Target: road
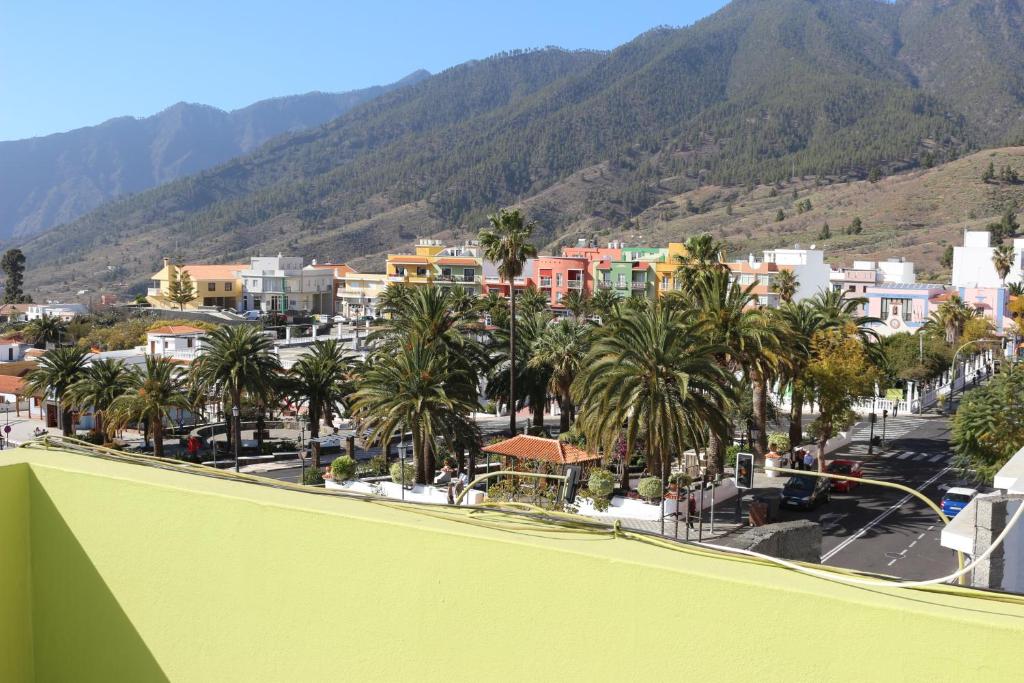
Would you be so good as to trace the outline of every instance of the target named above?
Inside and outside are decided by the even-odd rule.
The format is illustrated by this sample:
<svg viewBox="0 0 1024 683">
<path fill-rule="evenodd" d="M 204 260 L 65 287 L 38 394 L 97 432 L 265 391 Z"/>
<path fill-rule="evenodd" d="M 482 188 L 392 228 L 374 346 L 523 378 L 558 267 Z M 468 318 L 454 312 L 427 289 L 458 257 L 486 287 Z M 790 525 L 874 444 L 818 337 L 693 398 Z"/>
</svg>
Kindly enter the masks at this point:
<svg viewBox="0 0 1024 683">
<path fill-rule="evenodd" d="M 847 494 L 833 494 L 832 501 L 810 512 L 782 511 L 783 520 L 806 518 L 822 524 L 824 534 L 822 556 L 824 564 L 914 579 L 932 578 L 945 575 L 957 569 L 955 553 L 940 546 L 939 538 L 943 524 L 934 511 L 917 498 L 899 491 L 864 484 Z M 899 483 L 917 490 L 938 503 L 945 488 L 957 484 L 957 475 L 950 462 L 949 419 L 942 417 L 901 417 L 889 420 L 893 436 L 875 459 L 863 461 L 864 477 Z M 866 440 L 841 450 L 829 459 L 848 456 L 858 460 L 866 457 Z"/>
</svg>

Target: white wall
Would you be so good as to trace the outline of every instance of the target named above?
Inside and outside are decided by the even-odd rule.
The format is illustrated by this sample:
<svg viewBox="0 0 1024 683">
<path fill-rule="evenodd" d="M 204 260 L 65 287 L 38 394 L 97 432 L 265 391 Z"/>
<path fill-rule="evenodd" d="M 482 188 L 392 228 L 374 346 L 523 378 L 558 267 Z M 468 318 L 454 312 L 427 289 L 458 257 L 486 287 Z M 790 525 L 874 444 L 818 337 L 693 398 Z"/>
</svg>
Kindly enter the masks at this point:
<svg viewBox="0 0 1024 683">
<path fill-rule="evenodd" d="M 964 231 L 964 246 L 954 247 L 952 281 L 953 287 L 988 287 L 995 288 L 1003 286 L 1003 281 L 999 277 L 992 262 L 993 248 L 990 243 L 990 234 L 986 231 Z M 1013 240 L 1014 256 L 1014 266 L 1011 270 L 1006 282 L 1022 282 L 1022 259 L 1024 259 L 1024 239 L 1017 238 Z"/>
</svg>

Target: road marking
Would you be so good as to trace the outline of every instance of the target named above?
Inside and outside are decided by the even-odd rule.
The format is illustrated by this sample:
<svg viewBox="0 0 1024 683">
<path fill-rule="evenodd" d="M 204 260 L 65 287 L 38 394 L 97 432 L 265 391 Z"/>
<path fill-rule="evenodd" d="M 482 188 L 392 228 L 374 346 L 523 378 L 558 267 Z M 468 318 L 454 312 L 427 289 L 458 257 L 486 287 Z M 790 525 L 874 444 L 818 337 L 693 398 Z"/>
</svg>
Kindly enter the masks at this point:
<svg viewBox="0 0 1024 683">
<path fill-rule="evenodd" d="M 943 460 L 948 456 L 945 454 L 938 454 L 930 459 L 929 462 L 934 463 L 935 463 L 941 460 Z"/>
<path fill-rule="evenodd" d="M 910 548 L 914 547 L 917 543 L 919 541 L 915 540 L 909 544 L 908 548 Z"/>
<path fill-rule="evenodd" d="M 851 536 L 828 552 L 822 555 L 821 562 L 823 564 L 836 554 L 853 543 L 873 528 L 882 522 L 909 501 L 916 497 L 910 494 L 906 494 L 903 498 L 879 515 Z M 951 467 L 946 467 L 915 489 L 919 492 L 928 487 L 941 477 L 950 471 Z M 933 526 L 928 529 L 930 530 L 935 527 Z"/>
<path fill-rule="evenodd" d="M 935 527 L 935 525 L 931 525 L 933 526 L 929 526 L 927 530 L 928 532 L 932 531 Z"/>
<path fill-rule="evenodd" d="M 906 459 L 912 455 L 912 453 L 908 451 L 901 454 L 897 459 L 901 460 L 905 460 Z"/>
<path fill-rule="evenodd" d="M 897 560 L 899 558 L 891 560 L 888 564 L 888 566 L 892 566 Z"/>
<path fill-rule="evenodd" d="M 926 534 L 925 533 L 921 533 L 917 538 L 917 540 L 919 540 L 923 539 Z M 929 531 L 931 528 L 933 527 L 929 527 Z"/>
</svg>

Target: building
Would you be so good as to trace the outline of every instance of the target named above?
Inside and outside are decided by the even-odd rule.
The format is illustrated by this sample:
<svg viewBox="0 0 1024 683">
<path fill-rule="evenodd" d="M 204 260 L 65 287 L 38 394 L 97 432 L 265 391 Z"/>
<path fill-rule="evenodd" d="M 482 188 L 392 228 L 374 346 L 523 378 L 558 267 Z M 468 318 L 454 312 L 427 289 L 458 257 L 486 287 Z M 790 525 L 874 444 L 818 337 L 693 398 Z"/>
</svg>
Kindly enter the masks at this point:
<svg viewBox="0 0 1024 683">
<path fill-rule="evenodd" d="M 4 304 L 0 305 L 0 322 L 23 322 L 27 320 L 27 313 L 31 304 Z"/>
<path fill-rule="evenodd" d="M 676 276 L 676 272 L 687 252 L 684 243 L 669 243 L 664 259 L 654 263 L 656 292 L 659 296 L 671 291 L 678 291 L 682 285 L 681 281 Z"/>
<path fill-rule="evenodd" d="M 278 255 L 274 257 L 253 257 L 248 266 L 238 271 L 244 291 L 242 298 L 242 310 L 258 310 L 264 313 L 293 314 L 322 314 L 333 315 L 335 295 L 335 268 L 303 267 L 303 258 Z"/>
<path fill-rule="evenodd" d="M 11 340 L 2 340 L 0 343 L 0 363 L 6 363 L 22 361 L 27 350 L 34 347 L 31 345 L 21 341 Z"/>
<path fill-rule="evenodd" d="M 30 304 L 27 309 L 26 314 L 26 320 L 30 321 L 45 317 L 53 317 L 58 318 L 65 322 L 68 322 L 79 316 L 88 314 L 88 309 L 84 304 L 74 303 L 48 303 L 44 304 Z"/>
<path fill-rule="evenodd" d="M 881 319 L 882 323 L 874 325 L 876 332 L 883 336 L 900 333 L 918 331 L 926 322 L 939 305 L 956 292 L 946 285 L 926 283 L 883 283 L 868 287 L 864 295 L 868 300 L 866 315 Z"/>
<path fill-rule="evenodd" d="M 765 250 L 760 261 L 751 253 L 747 260 L 730 262 L 726 264 L 731 273 L 731 279 L 744 287 L 754 285 L 753 293 L 758 297 L 759 304 L 763 306 L 776 307 L 781 303 L 781 297 L 774 291 L 775 279 L 781 271 L 791 271 L 797 279 L 797 288 L 792 300 L 797 301 L 809 298 L 829 288 L 831 268 L 824 262 L 824 256 L 821 250 L 814 249 L 812 244 L 812 249 L 802 249 L 798 246 L 791 249 Z"/>
<path fill-rule="evenodd" d="M 973 288 L 997 288 L 1009 283 L 1024 281 L 1024 238 L 1016 238 L 1012 240 L 1013 256 L 1013 264 L 1005 282 L 999 278 L 992 261 L 994 247 L 991 243 L 991 234 L 987 231 L 964 231 L 964 245 L 954 247 L 952 274 L 952 283 L 954 287 Z"/>
<path fill-rule="evenodd" d="M 336 309 L 339 314 L 348 318 L 353 319 L 378 316 L 380 298 L 388 284 L 388 276 L 383 273 L 359 273 L 353 271 L 342 276 L 337 288 L 337 304 Z"/>
<path fill-rule="evenodd" d="M 443 287 L 460 287 L 473 297 L 486 292 L 485 271 L 481 249 L 476 241 L 468 241 L 461 246 L 445 247 L 439 240 L 427 239 L 419 239 L 413 254 L 388 254 L 386 274 L 389 282 L 410 285 L 437 285 Z"/>
<path fill-rule="evenodd" d="M 203 308 L 225 308 L 239 310 L 243 289 L 242 281 L 237 273 L 246 268 L 248 264 L 185 264 L 175 267 L 165 257 L 161 270 L 151 276 L 151 282 L 147 292 L 147 301 L 155 308 L 193 310 Z M 173 267 L 188 273 L 193 285 L 196 298 L 182 306 L 167 299 L 171 275 L 169 270 Z"/>
<path fill-rule="evenodd" d="M 588 296 L 592 293 L 592 276 L 589 271 L 589 263 L 586 258 L 576 257 L 540 256 L 533 260 L 531 279 L 542 293 L 547 297 L 549 306 L 553 308 L 562 308 L 562 301 L 572 290 Z"/>
<path fill-rule="evenodd" d="M 187 325 L 167 325 L 147 331 L 146 352 L 151 355 L 170 357 L 182 360 L 193 360 L 202 346 L 202 340 L 206 333 L 203 329 Z"/>
<path fill-rule="evenodd" d="M 830 285 L 833 291 L 845 293 L 849 298 L 866 297 L 869 288 L 885 284 L 916 284 L 914 264 L 901 258 L 893 258 L 883 262 L 869 261 L 854 261 L 852 267 L 833 268 L 830 273 Z M 862 305 L 859 311 L 859 315 L 867 315 L 867 305 Z"/>
<path fill-rule="evenodd" d="M 314 258 L 309 265 L 312 269 L 328 270 L 333 273 L 334 282 L 333 280 L 334 288 L 333 296 L 336 301 L 344 276 L 356 271 L 346 264 L 336 263 L 320 263 Z M 336 305 L 335 310 L 338 310 Z"/>
</svg>

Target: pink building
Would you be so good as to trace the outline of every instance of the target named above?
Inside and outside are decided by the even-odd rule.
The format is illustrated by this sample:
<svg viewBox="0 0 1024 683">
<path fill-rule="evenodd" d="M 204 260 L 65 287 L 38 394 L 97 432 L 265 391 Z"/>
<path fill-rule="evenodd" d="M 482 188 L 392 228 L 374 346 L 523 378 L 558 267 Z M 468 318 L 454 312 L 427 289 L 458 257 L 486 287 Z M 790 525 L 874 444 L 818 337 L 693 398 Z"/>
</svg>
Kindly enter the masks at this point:
<svg viewBox="0 0 1024 683">
<path fill-rule="evenodd" d="M 1005 310 L 1007 299 L 1005 287 L 954 287 L 946 285 L 921 283 L 908 284 L 884 283 L 867 289 L 868 306 L 867 315 L 882 319 L 883 323 L 875 327 L 879 334 L 886 335 L 904 332 L 917 332 L 943 302 L 958 295 L 963 302 L 991 321 L 996 332 L 1003 333 Z"/>
<path fill-rule="evenodd" d="M 582 257 L 565 257 L 543 256 L 535 260 L 532 276 L 535 284 L 541 292 L 549 297 L 549 304 L 554 308 L 562 308 L 562 300 L 571 291 L 578 291 L 589 296 L 593 290 L 588 258 Z"/>
</svg>

